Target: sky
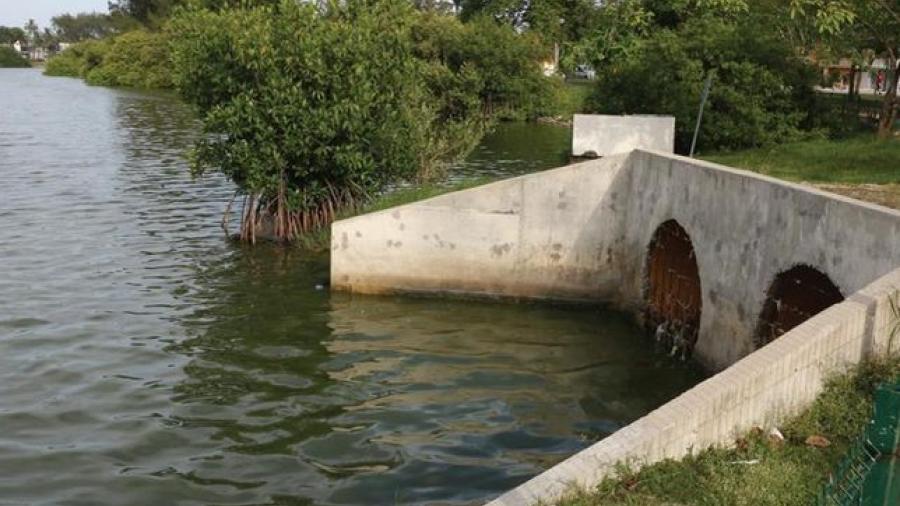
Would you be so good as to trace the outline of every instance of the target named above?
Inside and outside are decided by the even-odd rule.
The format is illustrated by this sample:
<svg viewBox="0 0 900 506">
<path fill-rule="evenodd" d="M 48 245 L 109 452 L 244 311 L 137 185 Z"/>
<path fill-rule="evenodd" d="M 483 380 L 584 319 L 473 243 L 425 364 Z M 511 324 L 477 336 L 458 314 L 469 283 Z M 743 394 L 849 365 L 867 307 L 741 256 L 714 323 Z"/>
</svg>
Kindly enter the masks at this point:
<svg viewBox="0 0 900 506">
<path fill-rule="evenodd" d="M 0 25 L 21 27 L 31 18 L 35 19 L 40 28 L 49 27 L 51 18 L 56 15 L 64 13 L 95 12 L 107 12 L 107 0 L 0 0 Z"/>
</svg>

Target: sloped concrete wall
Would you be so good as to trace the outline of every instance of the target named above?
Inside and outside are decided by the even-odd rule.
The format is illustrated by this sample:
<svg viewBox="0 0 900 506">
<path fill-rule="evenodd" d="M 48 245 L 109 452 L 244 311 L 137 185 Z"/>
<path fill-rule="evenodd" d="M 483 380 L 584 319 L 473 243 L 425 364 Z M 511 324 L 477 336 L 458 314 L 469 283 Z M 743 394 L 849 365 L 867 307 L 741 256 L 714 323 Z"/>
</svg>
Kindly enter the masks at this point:
<svg viewBox="0 0 900 506">
<path fill-rule="evenodd" d="M 585 156 L 589 153 L 600 157 L 629 152 L 635 149 L 645 149 L 672 153 L 674 148 L 675 118 L 670 116 L 635 115 L 630 116 L 608 115 L 594 115 L 576 114 L 573 119 L 572 154 L 576 156 Z"/>
<path fill-rule="evenodd" d="M 624 196 L 616 192 L 630 155 L 623 154 L 512 179 L 334 223 L 332 227 L 332 285 L 334 289 L 366 293 L 423 291 L 537 298 L 572 299 L 616 299 L 623 265 L 621 222 L 617 218 Z"/>
</svg>

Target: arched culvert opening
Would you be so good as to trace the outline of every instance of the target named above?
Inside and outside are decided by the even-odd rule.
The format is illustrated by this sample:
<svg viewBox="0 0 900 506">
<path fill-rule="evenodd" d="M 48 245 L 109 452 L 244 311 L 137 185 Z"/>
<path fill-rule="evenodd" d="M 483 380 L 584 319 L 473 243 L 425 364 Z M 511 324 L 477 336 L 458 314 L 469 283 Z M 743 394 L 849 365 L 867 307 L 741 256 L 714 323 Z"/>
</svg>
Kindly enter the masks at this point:
<svg viewBox="0 0 900 506">
<path fill-rule="evenodd" d="M 832 305 L 841 302 L 844 298 L 840 291 L 827 275 L 812 267 L 804 265 L 799 265 L 780 273 L 776 276 L 767 293 L 767 297 L 762 310 L 756 335 L 756 348 L 762 347 Z"/>
<path fill-rule="evenodd" d="M 647 310 L 646 319 L 648 329 L 659 343 L 673 354 L 679 353 L 684 359 L 690 355 L 698 337 L 702 305 L 701 285 L 697 260 L 691 240 L 685 229 L 673 219 L 660 224 L 650 243 L 646 271 L 647 275 L 645 289 Z"/>
</svg>

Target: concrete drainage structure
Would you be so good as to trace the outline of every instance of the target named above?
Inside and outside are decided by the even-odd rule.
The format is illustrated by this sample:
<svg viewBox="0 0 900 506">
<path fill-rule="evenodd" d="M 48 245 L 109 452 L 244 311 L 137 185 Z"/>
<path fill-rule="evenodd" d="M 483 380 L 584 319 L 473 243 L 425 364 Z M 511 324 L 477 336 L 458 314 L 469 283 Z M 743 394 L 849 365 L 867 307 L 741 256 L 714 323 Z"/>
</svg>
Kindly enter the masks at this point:
<svg viewBox="0 0 900 506">
<path fill-rule="evenodd" d="M 622 460 L 637 465 L 680 456 L 713 445 L 730 444 L 736 435 L 756 425 L 771 425 L 807 406 L 820 390 L 824 377 L 869 355 L 886 352 L 893 322 L 888 298 L 898 296 L 900 277 L 900 212 L 743 171 L 657 151 L 637 150 L 499 182 L 333 223 L 332 230 L 332 288 L 361 293 L 449 293 L 534 299 L 603 300 L 637 313 L 655 331 L 709 368 L 720 372 L 635 422 L 493 501 L 497 505 L 520 505 L 557 499 L 575 486 L 593 487 Z"/>
</svg>

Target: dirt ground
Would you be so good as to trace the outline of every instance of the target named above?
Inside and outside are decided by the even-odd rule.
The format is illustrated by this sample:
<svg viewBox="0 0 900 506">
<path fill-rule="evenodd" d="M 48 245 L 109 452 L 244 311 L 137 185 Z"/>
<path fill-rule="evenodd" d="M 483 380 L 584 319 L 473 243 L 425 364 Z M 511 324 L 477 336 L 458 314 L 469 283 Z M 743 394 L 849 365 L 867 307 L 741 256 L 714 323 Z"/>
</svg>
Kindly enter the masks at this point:
<svg viewBox="0 0 900 506">
<path fill-rule="evenodd" d="M 900 184 L 887 184 L 883 185 L 871 184 L 849 185 L 851 184 L 815 184 L 812 185 L 822 190 L 839 194 L 853 198 L 878 204 L 900 210 Z"/>
</svg>

